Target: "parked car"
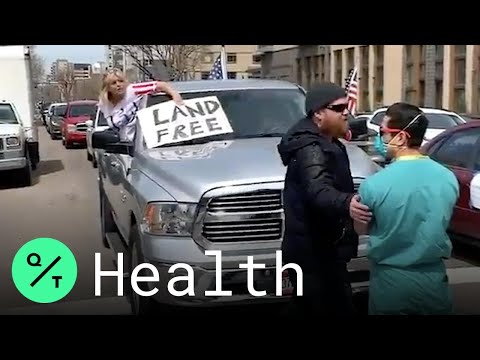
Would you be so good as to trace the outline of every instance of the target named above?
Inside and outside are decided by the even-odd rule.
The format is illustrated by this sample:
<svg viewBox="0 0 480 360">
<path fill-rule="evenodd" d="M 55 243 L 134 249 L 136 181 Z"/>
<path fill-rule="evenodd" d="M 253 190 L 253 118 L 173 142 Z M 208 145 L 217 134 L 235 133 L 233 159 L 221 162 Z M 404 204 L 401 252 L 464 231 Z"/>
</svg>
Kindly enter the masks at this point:
<svg viewBox="0 0 480 360">
<path fill-rule="evenodd" d="M 6 100 L 0 100 L 0 175 L 5 171 L 15 171 L 18 184 L 22 186 L 32 186 L 32 172 L 33 168 L 32 160 L 29 154 L 27 138 L 25 132 L 25 128 L 31 124 L 27 121 L 23 122 L 21 116 L 14 103 Z"/>
<path fill-rule="evenodd" d="M 93 168 L 97 168 L 98 165 L 96 152 L 92 145 L 92 136 L 93 132 L 98 131 L 103 131 L 109 128 L 107 121 L 102 112 L 97 108 L 96 116 L 94 121 L 88 119 L 86 123 L 87 125 L 86 145 L 87 155 L 87 160 L 92 162 Z"/>
<path fill-rule="evenodd" d="M 217 96 L 235 132 L 228 134 L 195 139 L 150 149 L 145 147 L 145 139 L 138 121 L 135 143 L 118 143 L 118 138 L 111 130 L 97 131 L 92 134 L 93 147 L 105 152 L 98 160 L 101 227 L 104 245 L 115 252 L 124 254 L 123 270 L 128 282 L 134 268 L 143 263 L 152 264 L 159 274 L 159 281 L 142 282 L 138 285 L 142 290 L 159 289 L 152 297 L 143 297 L 132 291 L 129 282 L 125 286 L 130 289 L 128 295 L 134 313 L 145 313 L 158 305 L 197 306 L 216 306 L 252 303 L 281 302 L 288 300 L 290 285 L 285 271 L 282 286 L 285 296 L 275 296 L 276 251 L 281 247 L 284 223 L 283 219 L 282 194 L 286 169 L 283 165 L 277 151 L 277 146 L 283 134 L 304 115 L 305 91 L 294 84 L 282 81 L 245 79 L 240 80 L 177 81 L 174 85 L 185 100 L 209 96 Z M 189 264 L 193 269 L 195 295 L 175 297 L 169 293 L 167 284 L 175 275 L 167 271 L 175 263 Z M 357 188 L 363 180 L 380 169 L 360 147 L 346 143 L 355 184 Z M 265 270 L 256 271 L 255 280 L 260 289 L 268 291 L 266 296 L 253 297 L 248 294 L 246 270 L 238 267 L 247 260 L 247 256 L 254 256 L 255 262 L 266 264 Z M 214 256 L 206 256 L 205 250 L 222 250 L 221 269 L 222 288 L 233 292 L 231 297 L 205 296 L 205 290 L 215 290 L 217 261 Z M 364 291 L 368 286 L 368 269 L 358 264 L 351 271 L 354 291 Z M 146 95 L 139 107 L 144 109 L 171 99 L 164 94 Z M 359 246 L 359 256 L 365 255 L 365 237 Z M 185 283 L 178 282 L 173 286 L 178 290 L 185 290 Z"/>
<path fill-rule="evenodd" d="M 51 110 L 48 115 L 47 120 L 47 130 L 52 140 L 59 138 L 61 138 L 61 129 L 62 123 L 66 114 L 67 107 L 67 103 L 56 103 Z"/>
<path fill-rule="evenodd" d="M 353 117 L 355 116 L 349 114 L 348 117 L 348 121 L 350 130 L 352 134 L 352 141 L 361 140 L 365 140 L 368 138 L 369 134 L 368 130 L 367 123 L 366 124 L 367 117 L 363 116 L 359 117 Z"/>
<path fill-rule="evenodd" d="M 80 101 L 73 101 L 68 103 L 64 118 L 64 119 L 61 123 L 61 129 L 62 143 L 67 149 L 71 147 L 76 144 L 86 145 L 86 136 L 87 128 L 86 121 L 94 119 L 97 107 L 97 101 L 87 100 L 82 100 Z"/>
<path fill-rule="evenodd" d="M 467 241 L 475 240 L 478 244 L 480 240 L 480 187 L 480 120 L 473 120 L 465 124 L 451 128 L 433 139 L 422 147 L 422 151 L 433 159 L 445 165 L 454 172 L 459 182 L 460 188 L 460 197 L 455 208 L 454 214 L 450 226 L 450 231 L 457 239 Z"/>
<path fill-rule="evenodd" d="M 425 137 L 425 143 L 427 142 L 444 131 L 453 127 L 466 123 L 466 120 L 459 115 L 457 113 L 441 109 L 429 108 L 421 108 L 429 120 L 429 125 Z M 367 120 L 367 126 L 371 129 L 378 133 L 381 124 L 386 112 L 387 107 L 383 107 L 376 110 L 372 115 L 371 119 Z"/>
</svg>

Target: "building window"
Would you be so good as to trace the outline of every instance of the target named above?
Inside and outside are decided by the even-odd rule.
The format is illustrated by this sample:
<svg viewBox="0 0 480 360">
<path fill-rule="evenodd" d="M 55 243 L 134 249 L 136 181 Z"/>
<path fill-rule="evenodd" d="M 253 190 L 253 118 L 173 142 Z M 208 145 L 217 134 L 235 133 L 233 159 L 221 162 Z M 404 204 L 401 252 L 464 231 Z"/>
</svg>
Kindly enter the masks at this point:
<svg viewBox="0 0 480 360">
<path fill-rule="evenodd" d="M 424 106 L 425 104 L 425 92 L 426 64 L 426 46 L 424 45 L 419 45 L 419 53 L 420 57 L 419 62 L 419 82 L 418 86 L 419 90 L 418 95 L 418 105 L 420 106 Z"/>
<path fill-rule="evenodd" d="M 354 48 L 349 48 L 347 49 L 346 50 L 346 62 L 347 70 L 350 71 L 350 69 L 351 69 L 355 67 Z"/>
<path fill-rule="evenodd" d="M 302 64 L 301 59 L 297 58 L 296 61 L 296 67 L 297 83 L 301 85 L 302 85 Z"/>
<path fill-rule="evenodd" d="M 334 52 L 335 62 L 335 77 L 334 82 L 339 85 L 342 86 L 343 79 L 342 78 L 342 50 L 337 50 Z"/>
<path fill-rule="evenodd" d="M 305 69 L 306 76 L 305 87 L 309 89 L 311 85 L 312 71 L 311 57 L 306 57 L 305 59 L 304 57 Z"/>
<path fill-rule="evenodd" d="M 319 58 L 319 65 L 320 81 L 324 82 L 325 80 L 326 82 L 326 59 L 325 55 L 320 55 Z"/>
<path fill-rule="evenodd" d="M 375 48 L 375 87 L 374 85 L 375 91 L 375 104 L 378 106 L 383 106 L 383 102 L 384 70 L 384 45 L 376 45 Z"/>
<path fill-rule="evenodd" d="M 466 45 L 453 45 L 454 47 L 454 106 L 454 111 L 461 112 L 466 112 L 465 94 L 466 62 Z"/>
<path fill-rule="evenodd" d="M 235 72 L 228 72 L 227 74 L 227 78 L 230 79 L 236 79 L 237 77 L 237 73 Z"/>
<path fill-rule="evenodd" d="M 204 80 L 208 79 L 209 77 L 210 72 L 201 72 L 201 79 Z"/>
<path fill-rule="evenodd" d="M 360 47 L 361 64 L 361 68 L 359 76 L 359 86 L 361 93 L 361 107 L 363 111 L 370 111 L 369 96 L 369 45 Z"/>
<path fill-rule="evenodd" d="M 209 64 L 213 62 L 213 54 L 211 53 L 207 53 L 202 56 L 202 63 L 207 64 Z"/>
<path fill-rule="evenodd" d="M 261 56 L 259 55 L 253 55 L 252 58 L 252 62 L 255 64 L 261 63 Z"/>
<path fill-rule="evenodd" d="M 435 55 L 436 59 L 435 68 L 435 90 L 436 108 L 443 108 L 443 73 L 444 51 L 444 45 L 435 45 Z"/>
<path fill-rule="evenodd" d="M 229 63 L 233 64 L 237 62 L 237 55 L 234 53 L 231 53 L 227 54 L 227 63 Z"/>
</svg>

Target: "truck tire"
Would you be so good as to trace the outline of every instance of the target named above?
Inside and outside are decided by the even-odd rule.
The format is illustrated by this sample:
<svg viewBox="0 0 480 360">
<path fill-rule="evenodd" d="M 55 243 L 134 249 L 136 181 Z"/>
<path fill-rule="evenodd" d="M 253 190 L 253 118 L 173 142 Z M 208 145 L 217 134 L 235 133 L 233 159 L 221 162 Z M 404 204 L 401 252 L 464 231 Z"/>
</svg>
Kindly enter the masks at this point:
<svg viewBox="0 0 480 360">
<path fill-rule="evenodd" d="M 29 157 L 27 157 L 27 162 L 25 167 L 19 170 L 19 177 L 21 186 L 25 187 L 29 187 L 33 185 L 32 176 L 32 170 L 31 163 Z"/>
<path fill-rule="evenodd" d="M 158 303 L 150 297 L 139 296 L 131 287 L 131 283 L 130 281 L 128 288 L 127 296 L 132 309 L 132 313 L 135 315 L 145 315 L 158 313 L 160 308 Z M 143 252 L 141 246 L 141 242 L 138 227 L 136 224 L 132 226 L 130 233 L 128 260 L 128 273 L 131 275 L 136 266 L 145 262 Z M 138 287 L 144 291 L 148 290 L 147 285 L 143 282 L 138 282 Z M 149 273 L 143 274 L 144 269 L 138 274 L 143 276 L 150 275 Z"/>
<path fill-rule="evenodd" d="M 110 246 L 106 238 L 106 233 L 115 232 L 119 232 L 113 218 L 112 211 L 111 207 L 101 186 L 99 192 L 100 194 L 100 214 L 101 226 L 102 242 L 105 248 L 109 249 Z"/>
<path fill-rule="evenodd" d="M 37 142 L 28 142 L 27 145 L 28 158 L 30 159 L 30 165 L 32 170 L 36 170 L 37 166 L 40 161 L 39 147 L 39 143 Z"/>
</svg>

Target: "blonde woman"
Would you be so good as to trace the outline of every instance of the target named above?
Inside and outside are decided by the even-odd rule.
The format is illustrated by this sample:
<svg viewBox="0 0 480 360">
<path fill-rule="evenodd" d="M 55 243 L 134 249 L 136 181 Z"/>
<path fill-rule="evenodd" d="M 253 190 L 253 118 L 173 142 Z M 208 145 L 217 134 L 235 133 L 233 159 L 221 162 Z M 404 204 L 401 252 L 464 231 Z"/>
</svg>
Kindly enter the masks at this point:
<svg viewBox="0 0 480 360">
<path fill-rule="evenodd" d="M 179 93 L 165 82 L 157 81 L 129 84 L 121 70 L 118 69 L 108 70 L 104 77 L 98 105 L 100 110 L 104 115 L 110 127 L 117 130 L 121 141 L 133 141 L 135 133 L 135 115 L 138 109 L 138 105 L 141 98 L 144 95 L 156 92 L 164 92 L 171 97 L 174 102 L 178 105 L 183 105 L 183 100 Z"/>
</svg>

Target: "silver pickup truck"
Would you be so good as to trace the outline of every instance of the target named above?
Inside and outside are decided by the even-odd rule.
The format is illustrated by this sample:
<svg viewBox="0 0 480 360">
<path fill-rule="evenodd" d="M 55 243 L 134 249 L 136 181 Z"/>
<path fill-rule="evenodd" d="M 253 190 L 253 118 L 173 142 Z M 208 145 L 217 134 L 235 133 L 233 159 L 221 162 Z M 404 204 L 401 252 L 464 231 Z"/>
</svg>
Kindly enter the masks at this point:
<svg viewBox="0 0 480 360">
<path fill-rule="evenodd" d="M 151 149 L 146 148 L 141 128 L 138 124 L 135 143 L 119 143 L 116 135 L 110 130 L 93 132 L 92 144 L 98 151 L 99 185 L 101 220 L 104 245 L 117 253 L 122 253 L 124 261 L 119 267 L 123 266 L 127 293 L 134 313 L 147 313 L 156 308 L 166 308 L 170 306 L 200 306 L 235 305 L 251 303 L 280 302 L 288 299 L 289 280 L 282 277 L 283 291 L 278 294 L 276 271 L 276 250 L 280 249 L 284 227 L 282 199 L 285 171 L 277 151 L 280 138 L 304 113 L 305 92 L 290 82 L 248 79 L 244 80 L 210 80 L 178 82 L 172 83 L 185 99 L 217 95 L 235 133 L 186 141 Z M 380 169 L 366 153 L 356 146 L 346 143 L 356 184 Z M 247 284 L 247 271 L 238 265 L 247 262 L 247 256 L 253 256 L 255 263 L 266 264 L 265 269 L 256 270 L 254 278 L 255 291 L 265 290 L 267 295 L 255 297 L 250 294 Z M 154 265 L 149 269 L 142 269 L 139 275 L 152 277 L 152 269 L 160 275 L 150 281 L 138 282 L 138 289 L 145 291 L 153 290 L 149 296 L 141 296 L 130 285 L 133 270 L 143 263 Z M 163 93 L 144 97 L 141 109 L 169 100 Z M 187 281 L 168 282 L 179 276 L 191 276 L 194 292 L 175 297 L 171 290 L 188 292 Z M 231 292 L 231 296 L 206 295 L 206 291 L 214 291 L 221 281 L 221 290 Z M 190 265 L 191 273 L 181 266 L 173 272 L 169 272 L 170 267 L 179 263 Z M 221 259 L 206 253 L 212 250 L 221 250 Z M 359 282 L 368 280 L 368 276 L 354 278 Z"/>
</svg>

